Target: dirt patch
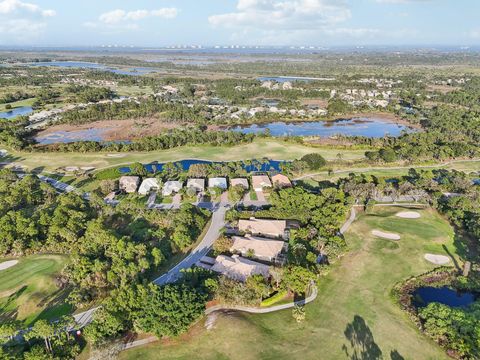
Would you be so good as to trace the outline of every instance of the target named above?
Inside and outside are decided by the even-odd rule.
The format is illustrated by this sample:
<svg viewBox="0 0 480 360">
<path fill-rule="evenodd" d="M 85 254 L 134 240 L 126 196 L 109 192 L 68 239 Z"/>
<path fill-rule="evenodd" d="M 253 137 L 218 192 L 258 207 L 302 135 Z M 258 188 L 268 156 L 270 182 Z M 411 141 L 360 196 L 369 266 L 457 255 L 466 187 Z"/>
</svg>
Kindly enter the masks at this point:
<svg viewBox="0 0 480 360">
<path fill-rule="evenodd" d="M 398 217 L 408 219 L 417 219 L 421 217 L 420 213 L 413 211 L 403 211 L 405 212 L 400 212 L 395 215 Z"/>
<path fill-rule="evenodd" d="M 320 99 L 303 99 L 302 101 L 301 99 L 301 104 L 307 106 L 318 106 L 321 108 L 326 108 L 328 105 L 328 100 Z"/>
<path fill-rule="evenodd" d="M 387 112 L 368 112 L 364 113 L 352 113 L 343 115 L 340 117 L 336 117 L 330 120 L 333 121 L 343 119 L 357 118 L 376 119 L 380 119 L 384 121 L 407 126 L 417 129 L 421 129 L 421 126 L 418 124 L 413 124 L 397 115 Z"/>
<path fill-rule="evenodd" d="M 384 232 L 379 230 L 372 230 L 372 234 L 375 236 L 386 239 L 393 240 L 399 240 L 401 239 L 400 235 L 393 233 Z"/>
<path fill-rule="evenodd" d="M 428 90 L 432 91 L 436 91 L 441 93 L 444 94 L 455 91 L 460 89 L 460 87 L 453 86 L 447 85 L 433 84 L 429 84 L 427 87 Z"/>
<path fill-rule="evenodd" d="M 18 262 L 18 260 L 9 260 L 11 261 L 7 261 L 0 263 L 0 271 L 5 270 L 16 265 Z"/>
<path fill-rule="evenodd" d="M 436 265 L 445 265 L 449 263 L 451 261 L 449 257 L 444 255 L 429 254 L 425 254 L 424 256 L 425 260 L 426 260 Z"/>
<path fill-rule="evenodd" d="M 107 141 L 132 140 L 148 136 L 156 135 L 170 129 L 178 128 L 179 124 L 163 122 L 155 118 L 142 118 L 140 119 L 112 120 L 105 120 L 79 125 L 74 125 L 64 124 L 51 126 L 37 134 L 37 137 L 45 137 L 56 133 L 57 132 L 73 132 L 93 129 L 102 130 L 103 140 Z"/>
</svg>

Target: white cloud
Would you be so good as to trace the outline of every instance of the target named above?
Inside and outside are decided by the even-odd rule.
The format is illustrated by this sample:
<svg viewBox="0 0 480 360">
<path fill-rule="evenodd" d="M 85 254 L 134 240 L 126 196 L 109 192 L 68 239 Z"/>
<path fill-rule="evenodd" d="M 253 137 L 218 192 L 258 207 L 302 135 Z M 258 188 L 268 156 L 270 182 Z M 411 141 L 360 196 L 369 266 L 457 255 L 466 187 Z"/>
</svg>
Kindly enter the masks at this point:
<svg viewBox="0 0 480 360">
<path fill-rule="evenodd" d="M 99 21 L 108 24 L 116 24 L 121 22 L 132 21 L 138 21 L 144 19 L 148 17 L 159 17 L 167 19 L 171 19 L 176 17 L 178 13 L 178 9 L 174 8 L 160 8 L 162 9 L 152 10 L 153 11 L 143 10 L 127 11 L 120 9 L 113 10 L 109 12 L 99 15 Z"/>
<path fill-rule="evenodd" d="M 238 0 L 235 12 L 213 15 L 209 17 L 209 23 L 216 28 L 221 27 L 234 30 L 231 36 L 231 41 L 276 45 L 282 45 L 306 42 L 316 42 L 327 37 L 355 38 L 372 37 L 380 32 L 378 29 L 362 28 L 354 28 L 343 25 L 353 16 L 346 0 Z"/>
<path fill-rule="evenodd" d="M 52 9 L 44 9 L 37 4 L 26 2 L 19 0 L 4 0 L 0 2 L 0 41 L 7 41 L 11 42 L 12 40 L 27 41 L 39 37 L 43 32 L 47 26 L 46 19 L 56 15 L 56 11 Z"/>
<path fill-rule="evenodd" d="M 352 16 L 346 0 L 243 0 L 238 0 L 236 12 L 214 15 L 210 16 L 208 20 L 212 26 L 217 27 L 237 28 L 244 27 L 267 30 L 298 30 L 317 29 L 337 24 L 347 20 Z"/>
<path fill-rule="evenodd" d="M 376 0 L 377 3 L 386 4 L 401 4 L 416 3 L 427 2 L 431 0 Z"/>
<path fill-rule="evenodd" d="M 117 23 L 125 19 L 126 15 L 126 11 L 118 9 L 100 15 L 99 18 L 100 21 L 106 24 L 112 24 Z"/>
<path fill-rule="evenodd" d="M 140 9 L 131 11 L 127 11 L 122 9 L 117 9 L 104 13 L 99 16 L 97 21 L 90 21 L 83 24 L 84 27 L 98 29 L 108 33 L 116 33 L 129 30 L 136 30 L 140 29 L 139 21 L 149 18 L 157 17 L 165 19 L 173 19 L 178 15 L 179 11 L 178 8 L 168 7 L 154 10 L 150 10 Z"/>
<path fill-rule="evenodd" d="M 469 36 L 474 39 L 480 39 L 480 28 L 476 29 L 474 29 L 469 32 Z"/>
<path fill-rule="evenodd" d="M 44 17 L 48 17 L 55 16 L 56 12 L 53 10 L 44 10 L 37 5 L 32 3 L 23 2 L 19 0 L 4 0 L 0 2 L 0 14 L 5 15 L 23 15 L 27 14 L 34 15 L 39 15 Z"/>
<path fill-rule="evenodd" d="M 161 8 L 163 9 L 154 10 L 151 12 L 152 16 L 163 17 L 161 18 L 170 19 L 175 18 L 178 14 L 179 10 L 176 8 Z"/>
</svg>

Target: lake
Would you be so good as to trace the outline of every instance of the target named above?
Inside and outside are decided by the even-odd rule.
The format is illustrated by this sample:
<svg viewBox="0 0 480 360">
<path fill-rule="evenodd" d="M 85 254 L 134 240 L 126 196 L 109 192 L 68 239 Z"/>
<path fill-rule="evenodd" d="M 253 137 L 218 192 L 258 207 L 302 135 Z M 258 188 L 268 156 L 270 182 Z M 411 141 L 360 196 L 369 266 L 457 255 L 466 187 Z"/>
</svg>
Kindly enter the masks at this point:
<svg viewBox="0 0 480 360">
<path fill-rule="evenodd" d="M 447 287 L 442 287 L 438 288 L 432 287 L 421 287 L 414 291 L 413 296 L 414 300 L 413 302 L 416 307 L 424 307 L 433 302 L 436 302 L 453 307 L 460 307 L 467 306 L 471 304 L 475 301 L 477 297 L 475 294 L 468 292 L 460 292 L 454 289 Z"/>
<path fill-rule="evenodd" d="M 31 63 L 27 65 L 32 66 L 38 67 L 43 66 L 51 67 L 72 68 L 80 68 L 97 70 L 102 71 L 107 71 L 118 74 L 123 75 L 131 75 L 133 76 L 138 75 L 142 75 L 154 72 L 157 70 L 150 68 L 138 67 L 125 70 L 107 66 L 102 64 L 96 63 L 86 62 L 64 61 L 53 61 L 51 62 L 45 62 Z"/>
<path fill-rule="evenodd" d="M 281 165 L 286 163 L 285 161 L 269 160 L 264 161 L 266 162 L 253 160 L 250 162 L 243 162 L 242 167 L 247 173 L 256 172 L 276 171 L 281 172 Z M 216 162 L 203 160 L 191 159 L 187 159 L 179 161 L 173 163 L 176 164 L 184 171 L 188 171 L 191 166 L 197 164 L 228 164 L 228 162 Z M 163 170 L 165 163 L 152 163 L 144 165 L 146 170 L 151 173 L 159 172 Z M 125 174 L 130 172 L 130 167 L 120 167 L 120 172 Z"/>
<path fill-rule="evenodd" d="M 246 133 L 260 133 L 264 132 L 268 129 L 271 135 L 275 137 L 286 136 L 312 136 L 329 137 L 337 135 L 354 136 L 362 136 L 376 138 L 380 138 L 388 135 L 397 137 L 404 131 L 412 131 L 409 127 L 391 122 L 380 118 L 354 118 L 350 119 L 342 119 L 334 121 L 295 122 L 285 123 L 287 122 L 274 122 L 262 124 L 255 124 L 228 128 L 228 130 Z"/>
<path fill-rule="evenodd" d="M 33 111 L 32 107 L 26 106 L 22 106 L 24 107 L 19 107 L 8 110 L 4 112 L 0 112 L 0 118 L 8 119 L 12 119 L 18 116 L 25 116 L 31 114 Z"/>
</svg>

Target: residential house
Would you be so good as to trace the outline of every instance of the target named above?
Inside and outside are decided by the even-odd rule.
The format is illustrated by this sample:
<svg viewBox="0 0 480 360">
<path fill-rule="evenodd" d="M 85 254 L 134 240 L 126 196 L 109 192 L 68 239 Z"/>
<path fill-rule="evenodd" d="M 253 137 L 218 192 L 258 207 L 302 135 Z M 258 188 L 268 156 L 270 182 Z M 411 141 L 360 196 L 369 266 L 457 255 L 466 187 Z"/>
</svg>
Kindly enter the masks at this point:
<svg viewBox="0 0 480 360">
<path fill-rule="evenodd" d="M 292 187 L 292 184 L 288 177 L 282 174 L 277 174 L 273 176 L 272 177 L 273 186 L 279 188 L 287 188 Z"/>
<path fill-rule="evenodd" d="M 228 186 L 227 183 L 227 179 L 225 178 L 209 178 L 208 183 L 208 187 L 211 188 L 218 187 L 224 190 L 226 190 Z"/>
<path fill-rule="evenodd" d="M 197 192 L 203 192 L 205 189 L 205 180 L 203 179 L 189 179 L 187 182 L 187 188 L 191 188 L 195 190 Z"/>
<path fill-rule="evenodd" d="M 247 278 L 253 275 L 261 275 L 265 278 L 269 278 L 269 266 L 247 259 L 243 258 L 238 255 L 232 255 L 231 257 L 223 255 L 218 255 L 215 260 L 215 264 L 210 269 L 232 279 L 238 281 L 245 282 Z"/>
<path fill-rule="evenodd" d="M 150 193 L 153 190 L 158 190 L 159 188 L 159 184 L 157 179 L 155 178 L 147 178 L 143 180 L 138 191 L 138 193 L 142 195 L 146 195 Z"/>
<path fill-rule="evenodd" d="M 283 249 L 286 247 L 286 243 L 284 241 L 274 240 L 266 238 L 256 237 L 247 235 L 246 237 L 236 236 L 232 237 L 233 244 L 229 252 L 235 253 L 239 253 L 243 256 L 253 257 L 260 260 L 272 262 L 281 254 Z"/>
<path fill-rule="evenodd" d="M 173 194 L 174 193 L 178 193 L 182 188 L 183 187 L 183 183 L 180 181 L 166 181 L 163 187 L 162 194 L 164 196 L 169 196 Z"/>
<path fill-rule="evenodd" d="M 281 220 L 261 219 L 251 218 L 247 220 L 245 219 L 240 219 L 238 223 L 238 227 L 240 231 L 254 235 L 261 235 L 276 238 L 286 238 L 287 222 L 286 220 Z"/>
<path fill-rule="evenodd" d="M 241 186 L 245 189 L 249 189 L 249 184 L 247 179 L 245 178 L 234 178 L 230 180 L 230 186 L 233 187 L 237 186 Z"/>
<path fill-rule="evenodd" d="M 119 180 L 119 189 L 127 193 L 135 193 L 140 183 L 140 177 L 136 176 L 121 176 Z"/>
<path fill-rule="evenodd" d="M 263 188 L 272 187 L 272 183 L 267 175 L 256 175 L 252 176 L 252 186 L 254 190 L 259 192 L 263 190 Z"/>
</svg>

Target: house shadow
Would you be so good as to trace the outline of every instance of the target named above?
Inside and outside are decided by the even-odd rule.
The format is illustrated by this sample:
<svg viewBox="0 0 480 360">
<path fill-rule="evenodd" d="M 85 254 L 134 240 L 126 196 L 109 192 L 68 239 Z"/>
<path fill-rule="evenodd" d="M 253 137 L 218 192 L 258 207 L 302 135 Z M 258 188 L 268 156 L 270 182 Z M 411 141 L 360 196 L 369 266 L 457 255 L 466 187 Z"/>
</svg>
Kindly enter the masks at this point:
<svg viewBox="0 0 480 360">
<path fill-rule="evenodd" d="M 342 349 L 345 353 L 348 359 L 355 360 L 370 360 L 383 359 L 383 355 L 381 350 L 375 342 L 373 334 L 363 318 L 359 315 L 355 315 L 353 321 L 347 325 L 344 331 L 344 334 L 349 343 L 342 346 Z"/>
</svg>

